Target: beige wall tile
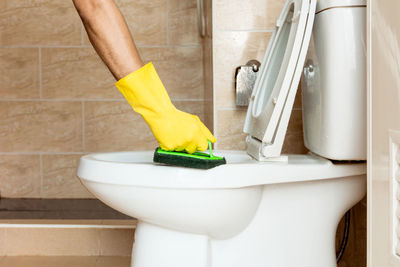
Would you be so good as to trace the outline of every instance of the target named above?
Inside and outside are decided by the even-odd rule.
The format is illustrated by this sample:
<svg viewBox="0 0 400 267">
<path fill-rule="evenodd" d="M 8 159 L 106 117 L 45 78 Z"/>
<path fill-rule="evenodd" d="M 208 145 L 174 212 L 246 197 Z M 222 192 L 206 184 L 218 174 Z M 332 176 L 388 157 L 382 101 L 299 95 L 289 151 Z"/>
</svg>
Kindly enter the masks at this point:
<svg viewBox="0 0 400 267">
<path fill-rule="evenodd" d="M 0 265 L 2 262 L 2 257 L 5 253 L 4 252 L 4 246 L 6 241 L 5 230 L 4 228 L 0 228 Z"/>
<path fill-rule="evenodd" d="M 62 267 L 77 267 L 75 266 L 84 267 L 130 267 L 130 257 L 114 256 L 50 256 L 8 256 L 6 257 L 0 258 L 0 266 L 3 267 L 55 267 L 53 266 Z"/>
<path fill-rule="evenodd" d="M 134 37 L 136 44 L 158 45 L 167 43 L 167 10 L 167 0 L 154 0 L 150 1 L 146 0 L 138 0 L 134 1 L 130 0 L 116 0 L 116 1 L 122 12 Z"/>
<path fill-rule="evenodd" d="M 212 12 L 212 0 L 205 0 L 204 3 L 205 12 L 206 30 L 206 37 L 202 40 L 203 52 L 203 62 L 204 84 L 204 97 L 205 101 L 204 105 L 205 107 L 204 111 L 205 121 L 206 126 L 210 129 L 211 132 L 214 132 L 214 98 L 213 75 L 213 51 Z"/>
<path fill-rule="evenodd" d="M 81 183 L 79 179 L 76 175 L 77 168 L 79 164 L 79 160 L 82 155 L 43 155 L 42 158 L 43 170 L 42 193 L 42 198 L 95 198 Z"/>
<path fill-rule="evenodd" d="M 4 255 L 9 256 L 130 256 L 132 252 L 132 248 L 134 237 L 134 229 L 120 229 L 98 228 L 4 228 L 4 232 L 0 233 L 0 237 L 3 236 L 4 240 L 0 256 Z"/>
<path fill-rule="evenodd" d="M 358 266 L 362 267 L 367 266 L 367 225 L 367 201 L 365 196 L 359 203 L 352 208 L 351 213 L 351 217 L 352 219 L 350 229 L 348 245 L 343 256 L 342 261 L 338 265 L 338 267 L 349 267 Z M 343 237 L 343 231 L 344 221 L 342 218 L 342 221 L 338 228 L 341 229 L 337 231 L 336 239 L 337 241 L 337 247 L 339 247 L 339 243 Z"/>
<path fill-rule="evenodd" d="M 85 135 L 86 151 L 91 152 L 101 151 L 136 150 L 151 150 L 158 146 L 157 142 L 149 128 L 140 115 L 133 111 L 127 102 L 116 102 L 89 102 L 85 103 Z M 174 103 L 176 107 L 182 110 L 199 116 L 200 120 L 204 120 L 203 113 L 203 102 L 195 101 L 178 101 Z"/>
<path fill-rule="evenodd" d="M 213 0 L 204 0 L 205 17 L 206 25 L 206 31 L 207 37 L 212 38 L 213 26 L 213 7 L 212 9 L 213 4 Z"/>
<path fill-rule="evenodd" d="M 100 256 L 130 256 L 132 253 L 132 247 L 134 239 L 134 229 L 102 229 L 100 232 Z"/>
<path fill-rule="evenodd" d="M 67 99 L 76 98 L 92 99 L 117 98 L 123 98 L 114 85 L 115 80 L 107 68 L 96 53 L 93 48 L 44 48 L 42 51 L 42 91 L 43 98 L 63 98 Z"/>
<path fill-rule="evenodd" d="M 114 84 L 115 80 L 92 48 L 47 48 L 42 50 L 43 64 L 42 82 L 43 98 L 54 98 L 69 99 L 73 98 L 82 99 L 89 99 L 122 98 L 120 92 L 115 88 Z M 142 57 L 145 61 L 153 61 L 154 64 L 171 98 L 182 99 L 186 98 L 195 99 L 202 99 L 204 95 L 204 85 L 202 69 L 202 47 L 151 48 L 141 48 L 140 50 Z"/>
<path fill-rule="evenodd" d="M 6 228 L 6 243 L 4 247 L 5 254 L 8 256 L 27 255 L 39 255 L 54 256 L 58 255 L 62 256 L 69 255 L 86 255 L 84 256 L 99 255 L 100 250 L 99 243 L 99 229 L 83 228 L 66 228 L 62 229 L 52 228 Z"/>
<path fill-rule="evenodd" d="M 282 153 L 285 154 L 304 154 L 308 153 L 308 149 L 304 147 L 303 138 L 303 134 L 301 133 L 290 133 L 288 132 L 285 137 L 284 143 L 282 149 Z"/>
<path fill-rule="evenodd" d="M 0 48 L 0 98 L 4 99 L 7 98 L 26 98 L 24 99 L 33 98 L 40 98 L 39 79 L 39 50 L 36 48 Z"/>
<path fill-rule="evenodd" d="M 234 29 L 238 30 L 249 29 L 272 29 L 275 25 L 276 21 L 279 16 L 284 0 L 249 0 L 245 1 L 239 0 L 215 0 L 215 21 L 214 23 L 217 29 Z"/>
<path fill-rule="evenodd" d="M 18 267 L 55 267 L 53 266 L 62 267 L 73 267 L 77 266 L 82 267 L 97 267 L 97 256 L 85 256 L 81 257 L 79 256 L 11 256 L 7 256 L 0 262 L 0 266 L 3 267 L 13 266 Z M 110 265 L 113 267 L 118 267 L 116 266 Z"/>
<path fill-rule="evenodd" d="M 178 45 L 186 44 L 201 44 L 201 39 L 198 28 L 197 7 L 197 0 L 170 0 L 169 5 L 168 21 L 169 31 L 169 40 L 170 44 L 180 44 Z"/>
<path fill-rule="evenodd" d="M 139 114 L 135 113 L 127 102 L 121 102 L 89 102 L 85 103 L 85 151 L 91 152 L 104 151 L 135 150 L 154 149 L 157 145 L 156 141 L 147 125 Z"/>
<path fill-rule="evenodd" d="M 108 257 L 104 256 L 102 257 L 98 257 L 97 261 L 96 262 L 96 266 L 94 267 L 111 267 L 109 266 L 116 267 L 130 267 L 131 259 L 130 257 Z"/>
<path fill-rule="evenodd" d="M 215 70 L 214 75 L 214 84 L 216 107 L 235 107 L 235 95 L 234 76 L 236 68 L 241 65 L 245 65 L 250 59 L 256 59 L 261 62 L 264 55 L 267 44 L 270 37 L 270 33 L 250 32 L 218 32 L 214 34 L 214 64 Z"/>
<path fill-rule="evenodd" d="M 244 108 L 239 110 L 217 110 L 217 148 L 220 149 L 247 150 L 246 140 L 246 136 L 243 132 L 243 127 L 247 111 Z M 309 151 L 304 147 L 303 140 L 301 117 L 301 110 L 294 110 L 290 120 L 287 133 L 282 150 L 282 153 L 300 154 L 304 154 Z"/>
<path fill-rule="evenodd" d="M 168 23 L 167 12 L 167 0 L 154 0 L 150 1 L 146 0 L 115 0 L 122 13 L 134 38 L 136 45 L 162 45 L 167 44 L 167 27 Z M 90 44 L 89 40 L 86 34 L 85 35 L 84 44 Z"/>
<path fill-rule="evenodd" d="M 213 101 L 213 63 L 212 58 L 213 54 L 212 47 L 212 40 L 209 38 L 205 38 L 203 42 L 203 64 L 204 86 L 204 99 L 207 101 Z"/>
<path fill-rule="evenodd" d="M 296 94 L 295 101 L 293 107 L 298 109 L 302 109 L 302 92 L 300 84 Z"/>
<path fill-rule="evenodd" d="M 204 101 L 174 101 L 173 103 L 176 107 L 177 108 L 185 112 L 196 115 L 200 118 L 200 120 L 204 122 L 205 119 L 204 114 Z"/>
<path fill-rule="evenodd" d="M 196 47 L 186 47 L 164 48 L 140 48 L 139 50 L 144 61 L 152 61 L 171 98 L 174 99 L 183 99 L 187 98 L 192 99 L 203 99 L 204 95 L 204 84 L 202 66 L 202 46 Z"/>
<path fill-rule="evenodd" d="M 217 140 L 216 147 L 217 149 L 236 150 L 246 150 L 246 136 L 243 132 L 243 127 L 246 115 L 246 109 L 242 109 L 240 110 L 217 110 L 216 126 Z"/>
<path fill-rule="evenodd" d="M 25 197 L 31 197 L 36 198 L 40 197 L 40 188 L 41 184 L 40 171 L 40 155 L 0 155 L 0 197 L 16 198 Z"/>
<path fill-rule="evenodd" d="M 303 133 L 302 124 L 302 110 L 297 109 L 293 109 L 291 115 L 288 126 L 287 133 L 290 134 L 301 134 Z"/>
<path fill-rule="evenodd" d="M 209 129 L 213 134 L 214 128 L 214 109 L 213 102 L 211 101 L 204 101 L 204 122 L 205 124 Z"/>
<path fill-rule="evenodd" d="M 0 45 L 77 45 L 81 43 L 81 23 L 78 15 L 73 5 L 72 1 L 39 0 L 35 1 L 25 0 L 1 0 L 0 17 Z"/>
<path fill-rule="evenodd" d="M 0 106 L 0 150 L 4 152 L 14 151 L 15 152 L 21 151 L 25 152 L 32 151 L 62 151 L 67 152 L 71 151 L 75 152 L 82 151 L 82 107 L 81 103 L 73 102 L 2 102 Z"/>
</svg>

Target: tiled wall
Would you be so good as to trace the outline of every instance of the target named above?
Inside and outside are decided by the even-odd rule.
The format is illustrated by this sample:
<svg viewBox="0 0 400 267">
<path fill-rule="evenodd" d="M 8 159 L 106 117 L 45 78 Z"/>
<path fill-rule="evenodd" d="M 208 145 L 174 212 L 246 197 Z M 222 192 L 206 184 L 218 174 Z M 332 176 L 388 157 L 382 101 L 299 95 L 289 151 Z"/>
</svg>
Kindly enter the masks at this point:
<svg viewBox="0 0 400 267">
<path fill-rule="evenodd" d="M 113 85 L 114 80 L 91 46 L 71 0 L 0 0 L 0 197 L 49 198 L 88 198 L 92 197 L 82 186 L 75 175 L 79 157 L 85 153 L 103 151 L 153 149 L 157 144 L 148 127 L 132 109 Z M 196 0 L 116 0 L 129 25 L 144 61 L 153 61 L 176 107 L 195 114 L 204 120 L 204 90 L 202 44 L 198 35 L 196 11 Z"/>
<path fill-rule="evenodd" d="M 205 102 L 204 106 L 205 116 L 205 123 L 213 133 L 214 129 L 214 123 L 213 86 L 214 85 L 213 78 L 213 17 L 212 8 L 213 4 L 213 0 L 203 0 L 204 6 L 205 35 L 202 40 L 203 50 L 203 61 L 204 83 L 204 98 Z"/>
<path fill-rule="evenodd" d="M 213 42 L 214 64 L 214 127 L 217 140 L 217 148 L 222 149 L 231 149 L 246 150 L 245 134 L 242 133 L 246 112 L 246 108 L 236 107 L 235 102 L 234 74 L 237 66 L 244 65 L 251 59 L 256 59 L 261 62 L 264 55 L 267 44 L 275 25 L 275 22 L 279 15 L 284 2 L 284 0 L 252 0 L 248 1 L 234 0 L 214 0 Z M 306 153 L 307 151 L 303 145 L 302 124 L 301 94 L 299 90 L 291 117 L 287 134 L 283 149 L 283 153 Z"/>
</svg>

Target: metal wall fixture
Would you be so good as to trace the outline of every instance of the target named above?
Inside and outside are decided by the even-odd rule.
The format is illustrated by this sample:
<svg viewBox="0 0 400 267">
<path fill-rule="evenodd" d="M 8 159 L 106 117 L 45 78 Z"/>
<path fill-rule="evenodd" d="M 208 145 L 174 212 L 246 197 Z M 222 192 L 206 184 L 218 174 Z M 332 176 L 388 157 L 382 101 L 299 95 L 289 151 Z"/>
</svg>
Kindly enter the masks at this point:
<svg viewBox="0 0 400 267">
<path fill-rule="evenodd" d="M 200 36 L 203 38 L 206 36 L 206 23 L 204 5 L 204 0 L 197 0 L 197 14 L 198 28 Z"/>
<path fill-rule="evenodd" d="M 256 60 L 250 60 L 244 65 L 237 67 L 235 73 L 235 78 L 236 100 L 236 106 L 248 106 L 249 102 L 255 83 L 257 76 L 261 63 Z"/>
</svg>

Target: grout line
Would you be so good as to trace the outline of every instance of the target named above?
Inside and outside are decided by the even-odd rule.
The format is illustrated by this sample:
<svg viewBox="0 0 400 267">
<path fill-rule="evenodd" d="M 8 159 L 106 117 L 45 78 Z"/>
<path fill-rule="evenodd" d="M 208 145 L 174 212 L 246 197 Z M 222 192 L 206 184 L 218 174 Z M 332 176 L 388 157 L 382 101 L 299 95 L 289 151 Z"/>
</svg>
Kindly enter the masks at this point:
<svg viewBox="0 0 400 267">
<path fill-rule="evenodd" d="M 202 99 L 193 99 L 189 98 L 187 99 L 183 98 L 183 99 L 176 98 L 172 98 L 171 101 L 176 101 L 174 102 L 181 101 L 186 101 L 191 102 L 189 101 L 196 102 L 203 102 L 206 100 Z"/>
<path fill-rule="evenodd" d="M 65 99 L 61 98 L 53 99 L 24 99 L 20 98 L 22 99 L 0 99 L 0 102 L 79 102 L 83 101 L 94 102 L 119 102 L 126 101 L 123 99 L 83 99 L 79 98 L 75 99 Z"/>
<path fill-rule="evenodd" d="M 211 10 L 212 14 L 211 15 L 212 27 L 211 48 L 211 59 L 210 57 L 211 62 L 212 74 L 211 72 L 212 86 L 213 108 L 212 112 L 213 112 L 212 116 L 213 122 L 213 133 L 215 137 L 218 137 L 217 120 L 218 120 L 217 116 L 216 99 L 216 93 L 214 79 L 215 81 L 215 69 L 216 71 L 215 64 L 215 55 L 216 51 L 215 47 L 215 38 L 214 38 L 216 30 L 216 24 L 217 26 L 216 19 L 216 1 L 211 1 Z M 217 141 L 214 145 L 215 149 L 219 148 L 218 142 Z"/>
<path fill-rule="evenodd" d="M 258 33 L 256 32 L 262 32 L 260 33 L 264 32 L 269 33 L 273 32 L 274 28 L 270 29 L 217 29 L 216 32 L 254 32 Z"/>
<path fill-rule="evenodd" d="M 40 197 L 43 198 L 43 160 L 42 156 L 44 156 L 40 153 L 39 157 L 40 159 Z"/>
<path fill-rule="evenodd" d="M 115 99 L 84 99 L 80 98 L 74 99 L 65 99 L 61 98 L 53 99 L 24 99 L 20 98 L 22 99 L 0 99 L 0 102 L 79 102 L 83 101 L 88 102 L 126 102 L 126 100 L 121 98 Z M 190 101 L 194 102 L 198 102 L 205 101 L 204 99 L 186 98 L 172 98 L 171 101 L 185 101 L 190 102 Z"/>
<path fill-rule="evenodd" d="M 244 108 L 238 107 L 215 107 L 217 111 L 231 110 L 232 111 L 240 111 L 247 110 L 247 107 L 242 107 Z"/>
<path fill-rule="evenodd" d="M 82 150 L 84 151 L 86 150 L 85 137 L 85 104 L 83 100 L 82 103 Z"/>
<path fill-rule="evenodd" d="M 236 111 L 247 110 L 247 107 L 242 107 L 244 108 L 238 107 L 216 107 L 217 112 L 218 111 L 222 111 L 227 110 Z M 292 111 L 300 111 L 303 109 L 301 108 L 296 108 L 298 107 L 294 108 L 293 107 Z"/>
<path fill-rule="evenodd" d="M 6 46 L 2 45 L 0 48 L 82 48 L 82 45 L 10 45 Z M 90 47 L 89 45 L 85 45 L 85 46 Z"/>
<path fill-rule="evenodd" d="M 86 45 L 84 43 L 85 31 L 84 26 L 85 25 L 81 24 L 81 46 L 82 46 Z"/>
<path fill-rule="evenodd" d="M 90 48 L 93 46 L 90 44 L 85 44 L 81 45 L 17 45 L 1 46 L 0 44 L 0 48 Z M 144 44 L 140 45 L 136 45 L 138 49 L 139 48 L 197 48 L 202 47 L 201 43 L 197 44 L 170 44 L 150 45 L 146 45 Z"/>
<path fill-rule="evenodd" d="M 41 100 L 42 98 L 42 53 L 41 48 L 40 46 L 38 50 L 39 62 L 39 96 Z"/>
<path fill-rule="evenodd" d="M 79 155 L 86 154 L 83 152 L 45 152 L 41 151 L 33 152 L 27 152 L 21 151 L 23 152 L 0 152 L 0 155 L 42 155 L 40 156 L 45 155 Z M 94 153 L 98 153 L 96 152 L 91 152 Z"/>
<path fill-rule="evenodd" d="M 0 228 L 62 228 L 93 228 L 118 229 L 135 229 L 137 225 L 95 225 L 85 224 L 87 225 L 79 224 L 28 224 L 0 223 Z"/>
<path fill-rule="evenodd" d="M 170 27 L 169 23 L 170 19 L 169 15 L 170 17 L 169 11 L 170 1 L 168 0 L 166 0 L 167 10 L 166 14 L 167 12 L 167 43 L 169 46 L 170 42 Z"/>
<path fill-rule="evenodd" d="M 198 44 L 176 44 L 158 45 L 137 45 L 138 48 L 197 48 L 202 47 L 202 44 L 200 43 Z"/>
</svg>

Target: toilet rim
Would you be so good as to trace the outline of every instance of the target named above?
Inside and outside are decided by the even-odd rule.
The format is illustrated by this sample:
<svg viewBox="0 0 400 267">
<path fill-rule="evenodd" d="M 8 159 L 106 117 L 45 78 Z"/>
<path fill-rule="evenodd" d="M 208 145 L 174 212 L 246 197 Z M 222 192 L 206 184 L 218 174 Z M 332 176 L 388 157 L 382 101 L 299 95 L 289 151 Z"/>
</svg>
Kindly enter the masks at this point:
<svg viewBox="0 0 400 267">
<path fill-rule="evenodd" d="M 365 175 L 366 171 L 366 162 L 356 163 L 345 163 L 335 164 L 324 158 L 312 154 L 302 155 L 288 155 L 289 160 L 285 162 L 260 162 L 253 159 L 243 151 L 216 151 L 215 153 L 226 156 L 228 163 L 209 170 L 202 170 L 168 166 L 155 165 L 152 160 L 153 151 L 130 151 L 125 152 L 115 152 L 91 154 L 81 157 L 77 175 L 84 182 L 94 182 L 119 185 L 160 188 L 189 189 L 231 189 L 270 184 L 299 182 L 312 181 L 352 176 Z"/>
</svg>

